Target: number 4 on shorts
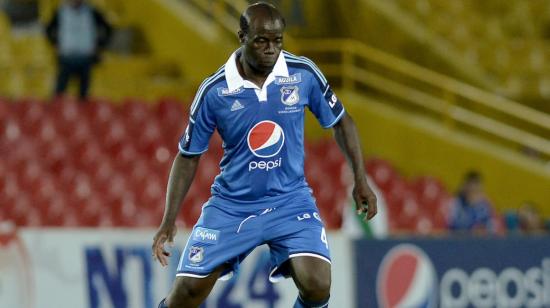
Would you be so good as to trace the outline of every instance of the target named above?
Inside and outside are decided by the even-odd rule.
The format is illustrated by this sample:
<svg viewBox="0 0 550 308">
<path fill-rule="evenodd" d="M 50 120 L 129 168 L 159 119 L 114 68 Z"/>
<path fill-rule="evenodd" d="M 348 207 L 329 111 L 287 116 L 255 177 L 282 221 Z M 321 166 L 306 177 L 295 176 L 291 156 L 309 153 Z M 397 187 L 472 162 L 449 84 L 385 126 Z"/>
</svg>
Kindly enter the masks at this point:
<svg viewBox="0 0 550 308">
<path fill-rule="evenodd" d="M 321 240 L 325 245 L 328 250 L 328 244 L 325 228 L 322 228 L 321 236 Z"/>
</svg>

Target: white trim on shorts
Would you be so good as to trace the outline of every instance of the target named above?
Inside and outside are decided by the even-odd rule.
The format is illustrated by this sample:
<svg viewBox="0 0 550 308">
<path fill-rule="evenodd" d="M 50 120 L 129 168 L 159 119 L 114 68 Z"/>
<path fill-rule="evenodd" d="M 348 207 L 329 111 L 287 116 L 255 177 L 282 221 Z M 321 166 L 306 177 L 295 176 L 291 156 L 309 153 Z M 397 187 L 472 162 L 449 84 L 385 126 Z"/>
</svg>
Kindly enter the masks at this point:
<svg viewBox="0 0 550 308">
<path fill-rule="evenodd" d="M 289 259 L 291 258 L 304 256 L 308 256 L 317 258 L 321 259 L 330 264 L 331 264 L 331 261 L 327 258 L 319 254 L 309 253 L 297 253 L 289 255 Z"/>
<path fill-rule="evenodd" d="M 189 277 L 203 279 L 201 278 L 206 278 L 211 275 L 210 274 L 202 275 L 187 273 L 178 273 L 177 272 L 176 277 Z M 224 275 L 219 277 L 218 280 L 225 281 L 226 281 L 232 278 L 234 274 L 234 272 L 232 271 Z"/>
<path fill-rule="evenodd" d="M 280 264 L 284 263 L 292 258 L 296 257 L 307 256 L 317 258 L 322 260 L 330 264 L 332 264 L 331 263 L 330 259 L 326 258 L 326 257 L 319 254 L 311 253 L 297 253 L 293 254 L 290 254 L 288 258 Z M 273 277 L 273 274 L 277 271 L 279 267 L 277 266 L 270 272 L 269 277 L 269 281 L 273 283 L 277 283 L 285 279 L 287 278 L 283 276 L 279 277 Z"/>
<path fill-rule="evenodd" d="M 205 278 L 209 276 L 211 274 L 202 275 L 187 273 L 178 273 L 177 272 L 176 277 L 183 277 L 181 276 L 196 278 Z"/>
</svg>

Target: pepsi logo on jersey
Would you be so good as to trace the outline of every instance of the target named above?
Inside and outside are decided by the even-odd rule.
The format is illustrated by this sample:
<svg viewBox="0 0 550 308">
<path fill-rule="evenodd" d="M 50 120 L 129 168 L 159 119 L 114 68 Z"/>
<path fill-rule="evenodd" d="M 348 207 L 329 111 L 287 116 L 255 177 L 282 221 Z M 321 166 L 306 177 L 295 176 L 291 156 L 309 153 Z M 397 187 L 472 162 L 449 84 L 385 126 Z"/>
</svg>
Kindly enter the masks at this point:
<svg viewBox="0 0 550 308">
<path fill-rule="evenodd" d="M 248 134 L 247 139 L 248 146 L 253 155 L 260 158 L 269 158 L 278 154 L 281 150 L 284 144 L 285 138 L 283 130 L 280 125 L 272 121 L 265 120 L 254 125 Z M 282 158 L 271 160 L 251 161 L 249 164 L 249 172 L 255 169 L 259 169 L 267 171 L 281 166 L 282 162 Z"/>
</svg>

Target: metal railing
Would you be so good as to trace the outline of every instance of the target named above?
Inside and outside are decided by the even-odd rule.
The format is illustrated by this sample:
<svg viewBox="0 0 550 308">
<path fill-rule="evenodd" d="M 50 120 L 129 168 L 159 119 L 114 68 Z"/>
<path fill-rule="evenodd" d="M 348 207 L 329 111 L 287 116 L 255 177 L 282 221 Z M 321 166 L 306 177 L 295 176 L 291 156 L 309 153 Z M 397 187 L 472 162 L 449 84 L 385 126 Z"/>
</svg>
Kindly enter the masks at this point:
<svg viewBox="0 0 550 308">
<path fill-rule="evenodd" d="M 315 59 L 330 59 L 326 61 L 317 61 L 325 73 L 341 79 L 341 84 L 344 89 L 377 93 L 403 106 L 410 105 L 424 110 L 434 115 L 449 128 L 464 127 L 484 135 L 490 135 L 506 143 L 529 148 L 546 157 L 550 157 L 550 115 L 541 112 L 521 104 L 482 90 L 449 77 L 435 72 L 368 46 L 358 41 L 345 39 L 328 39 L 326 40 L 301 40 L 298 50 L 301 54 L 314 55 Z"/>
</svg>

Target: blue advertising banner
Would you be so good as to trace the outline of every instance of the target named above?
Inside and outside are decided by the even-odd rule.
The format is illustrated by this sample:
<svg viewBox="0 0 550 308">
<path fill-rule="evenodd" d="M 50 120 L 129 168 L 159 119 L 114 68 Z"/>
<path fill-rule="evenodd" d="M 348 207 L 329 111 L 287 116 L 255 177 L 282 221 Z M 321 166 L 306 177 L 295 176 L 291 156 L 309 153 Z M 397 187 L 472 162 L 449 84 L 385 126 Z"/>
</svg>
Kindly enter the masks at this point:
<svg viewBox="0 0 550 308">
<path fill-rule="evenodd" d="M 518 237 L 501 239 L 478 239 L 468 238 L 446 239 L 376 240 L 360 240 L 355 242 L 354 249 L 356 271 L 356 293 L 357 305 L 362 308 L 391 307 L 550 307 L 550 237 L 540 237 L 528 238 Z"/>
</svg>

